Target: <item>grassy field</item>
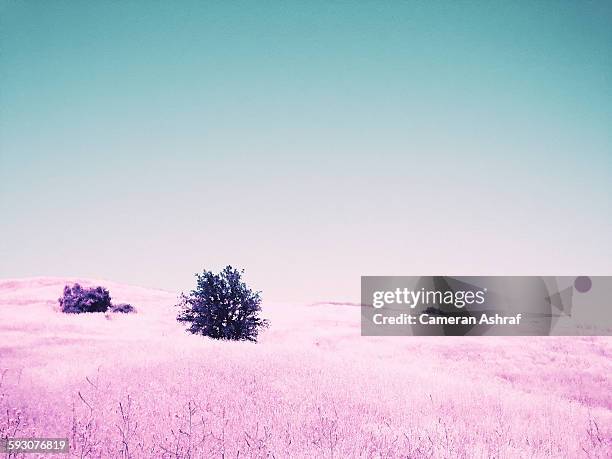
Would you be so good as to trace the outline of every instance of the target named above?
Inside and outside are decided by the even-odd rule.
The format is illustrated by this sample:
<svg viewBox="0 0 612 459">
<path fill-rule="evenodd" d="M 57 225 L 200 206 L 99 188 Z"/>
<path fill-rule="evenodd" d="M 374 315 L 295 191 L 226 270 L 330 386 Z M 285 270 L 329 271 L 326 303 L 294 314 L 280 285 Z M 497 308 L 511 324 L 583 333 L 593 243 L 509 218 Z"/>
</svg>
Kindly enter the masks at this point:
<svg viewBox="0 0 612 459">
<path fill-rule="evenodd" d="M 511 458 L 522 457 L 603 458 L 612 456 L 612 339 L 603 337 L 475 338 L 361 337 L 357 307 L 325 304 L 310 306 L 264 303 L 263 310 L 271 325 L 257 344 L 215 341 L 187 334 L 174 319 L 177 294 L 105 282 L 114 300 L 136 305 L 137 315 L 63 315 L 55 309 L 64 284 L 77 279 L 38 278 L 0 281 L 0 437 L 68 437 L 74 457 L 194 458 L 205 457 L 309 457 Z"/>
</svg>

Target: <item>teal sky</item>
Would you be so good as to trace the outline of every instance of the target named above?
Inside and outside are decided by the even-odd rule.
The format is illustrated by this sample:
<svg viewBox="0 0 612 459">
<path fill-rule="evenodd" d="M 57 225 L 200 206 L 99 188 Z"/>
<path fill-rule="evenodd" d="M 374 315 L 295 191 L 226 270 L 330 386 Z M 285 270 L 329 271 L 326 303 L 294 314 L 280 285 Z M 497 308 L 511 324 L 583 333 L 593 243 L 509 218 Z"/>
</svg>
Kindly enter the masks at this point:
<svg viewBox="0 0 612 459">
<path fill-rule="evenodd" d="M 246 268 L 248 280 L 270 300 L 358 300 L 360 275 L 477 274 L 612 275 L 612 2 L 80 2 L 0 1 L 0 278 L 41 275 L 94 277 L 169 289 L 189 289 L 195 271 L 232 264 Z"/>
</svg>

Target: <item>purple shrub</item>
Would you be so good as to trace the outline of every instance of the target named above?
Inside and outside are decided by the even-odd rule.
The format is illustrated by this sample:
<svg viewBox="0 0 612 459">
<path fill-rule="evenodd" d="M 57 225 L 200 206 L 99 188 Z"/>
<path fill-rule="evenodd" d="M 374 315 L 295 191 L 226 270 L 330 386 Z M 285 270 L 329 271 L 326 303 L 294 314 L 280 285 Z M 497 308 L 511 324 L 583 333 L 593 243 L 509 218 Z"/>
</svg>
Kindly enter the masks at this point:
<svg viewBox="0 0 612 459">
<path fill-rule="evenodd" d="M 135 313 L 136 309 L 131 305 L 126 303 L 122 303 L 120 304 L 112 304 L 110 307 L 110 311 L 114 313 Z"/>
<path fill-rule="evenodd" d="M 105 312 L 111 307 L 111 298 L 108 290 L 100 286 L 92 288 L 84 288 L 76 282 L 71 288 L 68 284 L 64 287 L 63 296 L 58 299 L 61 311 L 65 313 Z"/>
</svg>

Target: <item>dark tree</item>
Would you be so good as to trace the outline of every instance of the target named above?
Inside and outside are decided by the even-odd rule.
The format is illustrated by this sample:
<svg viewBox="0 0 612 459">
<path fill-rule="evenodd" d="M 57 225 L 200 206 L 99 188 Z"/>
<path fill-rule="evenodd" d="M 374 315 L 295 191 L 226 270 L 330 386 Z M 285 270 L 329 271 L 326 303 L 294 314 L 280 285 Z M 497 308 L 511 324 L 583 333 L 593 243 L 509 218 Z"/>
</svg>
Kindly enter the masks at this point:
<svg viewBox="0 0 612 459">
<path fill-rule="evenodd" d="M 76 283 L 71 287 L 67 285 L 64 287 L 63 296 L 58 299 L 61 310 L 65 313 L 105 312 L 106 312 L 111 305 L 111 298 L 108 290 L 100 286 L 93 288 L 83 288 L 80 284 Z"/>
<path fill-rule="evenodd" d="M 177 317 L 178 321 L 189 325 L 187 329 L 191 333 L 204 335 L 216 339 L 245 340 L 256 341 L 260 328 L 268 326 L 268 321 L 259 317 L 261 310 L 260 305 L 261 301 L 260 292 L 254 292 L 242 281 L 241 277 L 244 272 L 228 266 L 218 274 L 205 270 L 200 274 L 196 274 L 197 286 L 189 295 L 182 295 L 179 305 L 181 311 Z"/>
</svg>

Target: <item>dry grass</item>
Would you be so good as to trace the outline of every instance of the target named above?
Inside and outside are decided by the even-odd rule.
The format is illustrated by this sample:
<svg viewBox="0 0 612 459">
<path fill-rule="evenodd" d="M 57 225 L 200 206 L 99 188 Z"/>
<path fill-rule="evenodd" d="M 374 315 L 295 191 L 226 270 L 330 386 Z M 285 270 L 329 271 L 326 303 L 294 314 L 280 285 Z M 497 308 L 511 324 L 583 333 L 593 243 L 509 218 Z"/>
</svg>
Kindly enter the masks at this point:
<svg viewBox="0 0 612 459">
<path fill-rule="evenodd" d="M 69 436 L 73 457 L 154 457 L 158 458 L 241 457 L 408 457 L 413 458 L 514 457 L 610 457 L 612 453 L 611 338 L 366 338 L 359 336 L 359 313 L 357 308 L 323 305 L 312 307 L 264 305 L 264 312 L 273 322 L 259 344 L 219 342 L 185 334 L 172 319 L 175 295 L 108 284 L 113 296 L 138 306 L 139 314 L 105 319 L 103 315 L 67 316 L 55 313 L 48 302 L 61 293 L 62 282 L 45 279 L 39 283 L 0 285 L 0 436 Z"/>
</svg>

